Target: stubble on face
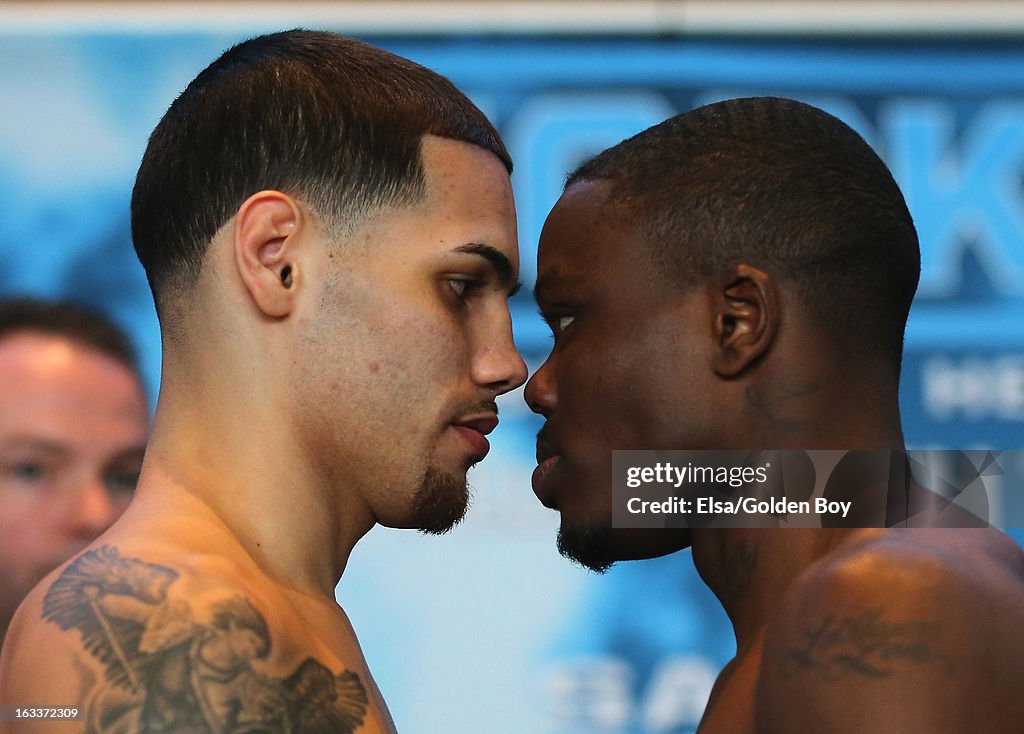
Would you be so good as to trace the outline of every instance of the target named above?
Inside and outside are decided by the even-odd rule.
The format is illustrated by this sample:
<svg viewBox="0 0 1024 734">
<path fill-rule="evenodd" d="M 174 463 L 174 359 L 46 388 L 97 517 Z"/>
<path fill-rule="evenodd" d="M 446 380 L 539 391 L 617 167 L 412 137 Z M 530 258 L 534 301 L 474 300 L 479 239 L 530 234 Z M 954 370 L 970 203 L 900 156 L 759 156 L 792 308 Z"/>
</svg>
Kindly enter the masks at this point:
<svg viewBox="0 0 1024 734">
<path fill-rule="evenodd" d="M 470 503 L 470 495 L 467 481 L 430 465 L 425 471 L 414 494 L 414 512 L 413 521 L 417 529 L 426 534 L 441 535 L 450 531 L 464 519 Z"/>
<path fill-rule="evenodd" d="M 426 534 L 439 535 L 449 532 L 463 520 L 471 504 L 471 494 L 465 474 L 475 462 L 467 463 L 458 475 L 438 467 L 433 457 L 427 457 L 426 467 L 413 495 L 413 526 Z M 461 416 L 491 413 L 498 415 L 498 406 L 493 397 L 463 401 L 451 406 L 445 413 L 452 416 Z"/>
<path fill-rule="evenodd" d="M 557 547 L 560 554 L 571 561 L 589 570 L 599 574 L 605 574 L 618 560 L 610 540 L 607 526 L 588 523 L 568 523 L 563 519 L 557 535 Z"/>
</svg>

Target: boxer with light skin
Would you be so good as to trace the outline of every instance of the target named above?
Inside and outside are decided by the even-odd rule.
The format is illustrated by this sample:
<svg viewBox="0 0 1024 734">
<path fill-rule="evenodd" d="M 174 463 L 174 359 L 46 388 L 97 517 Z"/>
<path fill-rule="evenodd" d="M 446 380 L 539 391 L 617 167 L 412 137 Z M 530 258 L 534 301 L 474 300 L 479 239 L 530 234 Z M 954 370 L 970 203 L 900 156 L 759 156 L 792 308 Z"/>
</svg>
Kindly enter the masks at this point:
<svg viewBox="0 0 1024 734">
<path fill-rule="evenodd" d="M 101 534 L 126 509 L 137 483 L 148 430 L 148 411 L 132 348 L 126 336 L 106 318 L 69 303 L 24 299 L 0 301 L 0 641 L 21 600 L 46 575 Z"/>
<path fill-rule="evenodd" d="M 854 131 L 820 110 L 790 100 L 759 98 L 718 103 L 674 117 L 594 157 L 573 174 L 543 228 L 538 255 L 537 301 L 556 338 L 551 354 L 526 385 L 526 401 L 547 420 L 539 436 L 534 488 L 539 500 L 562 515 L 558 543 L 563 555 L 600 572 L 620 560 L 656 557 L 690 546 L 698 572 L 724 606 L 734 626 L 738 652 L 718 678 L 698 731 L 729 734 L 1019 732 L 1024 718 L 1024 640 L 1016 630 L 1024 614 L 1024 553 L 996 529 L 613 529 L 611 463 L 614 449 L 903 449 L 898 392 L 904 326 L 919 274 L 918 239 L 901 193 L 883 163 Z"/>
<path fill-rule="evenodd" d="M 174 103 L 150 138 L 133 193 L 133 239 L 153 289 L 163 336 L 162 382 L 152 435 L 133 505 L 103 539 L 46 579 L 18 611 L 0 667 L 0 704 L 80 704 L 90 732 L 221 731 L 391 732 L 396 730 L 335 591 L 353 547 L 375 524 L 442 534 L 460 521 L 468 502 L 466 471 L 488 453 L 487 434 L 497 425 L 496 397 L 524 383 L 527 368 L 514 347 L 508 305 L 519 271 L 509 155 L 486 117 L 447 80 L 421 66 L 368 45 L 326 33 L 291 31 L 252 39 L 229 50 L 196 78 Z M 17 731 L 68 731 L 62 722 L 35 721 Z"/>
</svg>

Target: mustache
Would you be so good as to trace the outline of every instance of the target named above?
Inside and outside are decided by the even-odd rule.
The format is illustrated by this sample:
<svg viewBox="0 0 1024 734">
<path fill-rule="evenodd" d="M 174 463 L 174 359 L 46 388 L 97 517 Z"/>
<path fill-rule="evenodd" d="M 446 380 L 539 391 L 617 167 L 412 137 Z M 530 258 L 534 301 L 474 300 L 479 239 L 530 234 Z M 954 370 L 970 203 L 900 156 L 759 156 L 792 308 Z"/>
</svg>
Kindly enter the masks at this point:
<svg viewBox="0 0 1024 734">
<path fill-rule="evenodd" d="M 553 445 L 551 439 L 551 430 L 550 423 L 546 422 L 538 432 L 536 442 L 536 458 L 538 463 L 549 457 L 560 453 Z"/>
<path fill-rule="evenodd" d="M 457 416 L 466 416 L 489 412 L 498 415 L 499 409 L 495 398 L 481 398 L 479 399 L 469 400 L 458 404 L 452 409 L 451 413 Z"/>
</svg>

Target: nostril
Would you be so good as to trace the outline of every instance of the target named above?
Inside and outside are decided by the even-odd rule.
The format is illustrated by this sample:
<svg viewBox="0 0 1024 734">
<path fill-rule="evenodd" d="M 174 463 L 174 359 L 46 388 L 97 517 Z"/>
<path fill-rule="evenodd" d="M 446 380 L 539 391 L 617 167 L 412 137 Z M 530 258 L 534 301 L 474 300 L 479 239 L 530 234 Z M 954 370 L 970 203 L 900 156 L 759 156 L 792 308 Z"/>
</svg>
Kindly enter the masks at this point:
<svg viewBox="0 0 1024 734">
<path fill-rule="evenodd" d="M 555 408 L 555 395 L 553 390 L 547 385 L 543 366 L 527 381 L 524 393 L 524 399 L 530 409 L 534 412 L 545 416 Z"/>
</svg>

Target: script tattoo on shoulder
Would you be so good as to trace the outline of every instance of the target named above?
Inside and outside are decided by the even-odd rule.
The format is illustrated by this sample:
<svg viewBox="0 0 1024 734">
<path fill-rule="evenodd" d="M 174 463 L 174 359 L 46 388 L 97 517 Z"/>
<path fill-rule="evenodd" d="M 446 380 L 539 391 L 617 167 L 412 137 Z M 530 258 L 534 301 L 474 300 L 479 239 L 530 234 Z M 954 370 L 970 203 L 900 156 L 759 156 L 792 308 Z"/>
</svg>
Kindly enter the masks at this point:
<svg viewBox="0 0 1024 734">
<path fill-rule="evenodd" d="M 169 599 L 168 592 L 180 576 L 175 570 L 133 558 L 121 557 L 116 547 L 105 546 L 83 554 L 63 572 L 44 597 L 43 618 L 66 630 L 78 630 L 87 653 L 103 667 L 85 702 L 88 734 L 147 732 L 203 734 L 248 734 L 276 732 L 303 734 L 352 734 L 364 723 L 368 701 L 366 691 L 356 672 L 344 671 L 337 675 L 311 656 L 283 678 L 262 672 L 260 664 L 271 654 L 271 635 L 263 615 L 241 594 L 218 601 L 201 620 L 185 599 Z"/>
<path fill-rule="evenodd" d="M 809 670 L 828 682 L 836 682 L 849 676 L 879 679 L 889 677 L 903 665 L 939 665 L 948 674 L 955 671 L 953 660 L 936 650 L 936 643 L 941 633 L 941 626 L 934 622 L 915 620 L 895 622 L 885 619 L 882 608 L 874 608 L 861 613 L 847 616 L 830 613 L 813 625 L 801 630 L 802 641 L 785 652 L 782 662 L 782 675 L 790 677 Z"/>
</svg>

